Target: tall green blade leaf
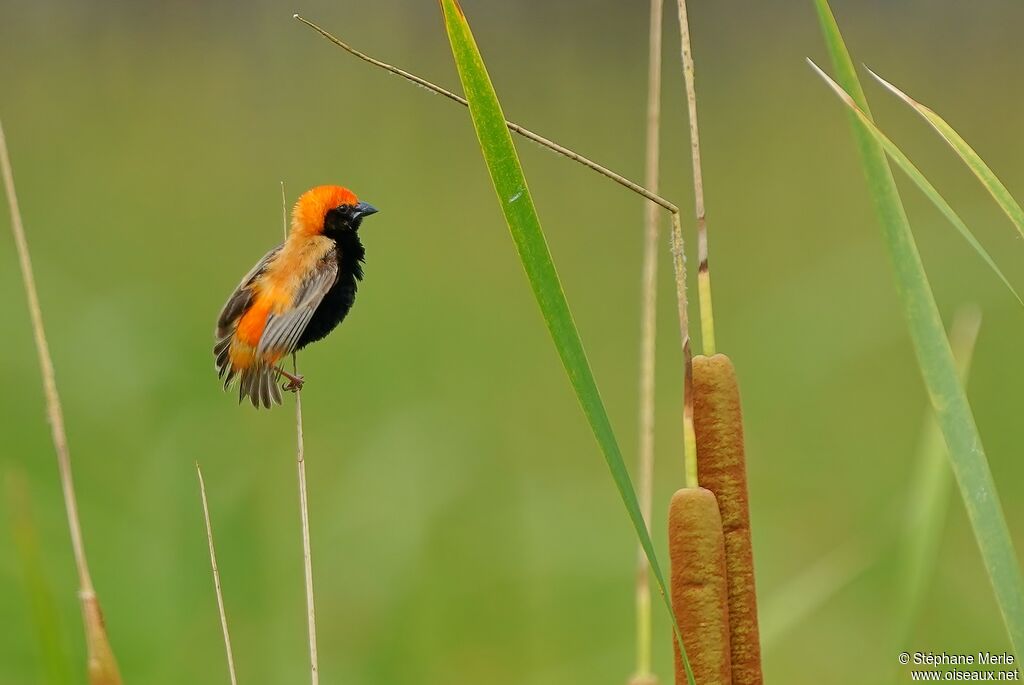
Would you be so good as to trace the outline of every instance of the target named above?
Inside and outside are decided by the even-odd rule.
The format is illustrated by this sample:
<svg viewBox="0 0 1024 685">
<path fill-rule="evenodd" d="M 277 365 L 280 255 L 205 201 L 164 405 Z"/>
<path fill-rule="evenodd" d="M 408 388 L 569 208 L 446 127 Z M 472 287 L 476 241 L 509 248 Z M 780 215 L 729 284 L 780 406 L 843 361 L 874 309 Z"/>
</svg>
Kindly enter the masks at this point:
<svg viewBox="0 0 1024 685">
<path fill-rule="evenodd" d="M 450 44 L 482 152 L 510 232 L 549 331 L 574 390 L 600 447 L 650 565 L 668 611 L 673 614 L 665 580 L 639 506 L 635 492 L 552 260 L 531 195 L 499 102 L 468 24 L 456 0 L 440 0 Z M 676 633 L 691 682 L 694 682 L 677 627 Z"/>
<path fill-rule="evenodd" d="M 1024 302 L 990 255 L 979 242 L 962 219 L 916 166 L 875 124 L 857 105 L 851 96 L 812 61 L 807 60 L 813 68 L 858 118 L 894 162 L 901 168 L 952 224 L 1006 286 L 1023 307 Z"/>
<path fill-rule="evenodd" d="M 907 500 L 905 525 L 901 533 L 898 576 L 899 592 L 895 614 L 896 649 L 905 649 L 912 637 L 914 623 L 923 605 L 929 582 L 938 558 L 938 551 L 944 529 L 953 484 L 943 437 L 932 412 L 928 412 L 921 436 L 920 446 Z M 950 334 L 951 344 L 962 382 L 966 383 L 981 322 L 981 312 L 974 308 L 964 308 L 955 318 Z"/>
<path fill-rule="evenodd" d="M 962 160 L 981 182 L 1013 223 L 1019 232 L 1024 236 L 1024 212 L 1001 181 L 968 143 L 934 111 L 913 99 L 895 86 L 868 69 L 869 73 L 886 88 L 898 97 L 925 119 L 954 150 Z"/>
<path fill-rule="evenodd" d="M 1024 653 L 1024 580 L 983 447 L 942 323 L 907 217 L 882 148 L 852 111 L 850 116 L 874 206 L 895 273 L 897 289 L 907 320 L 911 338 L 931 403 L 946 443 L 951 466 L 955 476 L 1010 639 L 1018 655 Z M 822 31 L 841 86 L 851 95 L 860 109 L 870 117 L 865 95 L 827 0 L 815 0 Z"/>
</svg>

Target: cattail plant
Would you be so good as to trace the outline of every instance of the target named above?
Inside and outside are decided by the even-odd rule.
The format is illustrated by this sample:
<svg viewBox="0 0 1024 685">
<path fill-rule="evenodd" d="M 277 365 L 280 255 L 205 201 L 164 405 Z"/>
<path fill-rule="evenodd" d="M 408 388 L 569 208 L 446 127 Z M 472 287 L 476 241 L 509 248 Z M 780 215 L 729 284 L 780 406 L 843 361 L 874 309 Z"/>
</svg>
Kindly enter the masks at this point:
<svg viewBox="0 0 1024 685">
<path fill-rule="evenodd" d="M 683 361 L 693 365 L 685 371 L 684 423 L 693 419 L 693 451 L 686 454 L 688 486 L 674 495 L 669 518 L 674 581 L 684 582 L 704 571 L 710 559 L 674 547 L 689 534 L 682 526 L 696 525 L 697 505 L 700 501 L 700 525 L 708 528 L 706 545 L 711 545 L 711 535 L 723 545 L 724 561 L 722 582 L 727 589 L 725 603 L 714 615 L 726 617 L 728 628 L 726 639 L 729 668 L 708 672 L 707 681 L 738 685 L 758 685 L 763 682 L 757 612 L 744 442 L 738 383 L 731 360 L 724 354 L 716 354 L 708 250 L 708 230 L 704 199 L 695 82 L 695 69 L 685 0 L 678 0 L 682 63 L 688 108 L 698 248 L 698 283 L 702 340 L 705 353 Z M 713 622 L 688 638 L 695 647 L 690 650 L 695 668 L 706 659 L 711 662 L 718 654 L 708 643 L 721 647 L 723 643 Z M 686 606 L 684 588 L 673 587 L 673 597 L 677 599 L 677 615 L 695 610 Z M 688 518 L 675 511 L 686 502 Z M 677 667 L 677 683 L 683 683 L 683 672 Z M 712 492 L 711 498 L 697 493 Z"/>
</svg>

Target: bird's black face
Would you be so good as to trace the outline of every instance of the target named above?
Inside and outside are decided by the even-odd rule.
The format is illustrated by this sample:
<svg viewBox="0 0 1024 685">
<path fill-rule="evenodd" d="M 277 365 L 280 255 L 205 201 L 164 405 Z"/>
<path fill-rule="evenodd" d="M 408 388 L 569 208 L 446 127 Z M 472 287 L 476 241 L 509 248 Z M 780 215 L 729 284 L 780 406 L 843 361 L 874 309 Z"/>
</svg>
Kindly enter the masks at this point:
<svg viewBox="0 0 1024 685">
<path fill-rule="evenodd" d="M 348 232 L 354 232 L 358 230 L 364 217 L 377 213 L 378 209 L 365 202 L 360 202 L 356 205 L 344 204 L 330 210 L 326 214 L 324 222 L 324 236 L 331 237 Z"/>
</svg>

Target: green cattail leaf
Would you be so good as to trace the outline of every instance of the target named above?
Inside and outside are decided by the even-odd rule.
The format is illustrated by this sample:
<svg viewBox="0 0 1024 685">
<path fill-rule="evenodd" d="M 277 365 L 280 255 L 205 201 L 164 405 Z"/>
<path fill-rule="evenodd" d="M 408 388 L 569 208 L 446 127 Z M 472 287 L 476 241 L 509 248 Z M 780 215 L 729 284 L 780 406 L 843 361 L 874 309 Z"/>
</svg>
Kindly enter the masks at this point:
<svg viewBox="0 0 1024 685">
<path fill-rule="evenodd" d="M 910 335 L 932 408 L 944 437 L 952 470 L 956 478 L 975 537 L 1011 642 L 1017 654 L 1024 654 L 1024 580 L 984 449 L 943 326 L 905 211 L 882 147 L 856 115 L 851 112 L 850 116 L 873 203 L 895 274 L 897 290 L 907 321 Z M 851 59 L 827 0 L 815 0 L 823 35 L 840 84 L 869 118 L 870 110 Z"/>
<path fill-rule="evenodd" d="M 578 400 L 603 454 L 647 558 L 667 609 L 672 613 L 665 580 L 639 506 L 635 492 L 553 262 L 520 162 L 496 94 L 467 21 L 456 0 L 440 0 L 448 37 L 484 159 L 514 243 L 548 329 Z M 693 678 L 673 613 L 676 636 L 682 650 L 691 685 Z"/>
</svg>

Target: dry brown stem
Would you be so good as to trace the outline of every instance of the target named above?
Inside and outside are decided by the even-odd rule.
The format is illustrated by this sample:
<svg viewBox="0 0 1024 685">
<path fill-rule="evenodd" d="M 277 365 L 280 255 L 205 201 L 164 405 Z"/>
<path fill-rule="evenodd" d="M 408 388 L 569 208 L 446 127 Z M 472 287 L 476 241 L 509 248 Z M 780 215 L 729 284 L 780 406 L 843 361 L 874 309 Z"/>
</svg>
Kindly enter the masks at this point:
<svg viewBox="0 0 1024 685">
<path fill-rule="evenodd" d="M 54 369 L 47 342 L 30 255 L 16 193 L 11 163 L 2 124 L 0 124 L 0 165 L 11 216 L 11 226 L 19 259 L 41 374 L 46 404 L 46 410 L 57 459 L 79 583 L 79 596 L 82 608 L 87 644 L 88 671 L 91 685 L 120 685 L 121 677 L 109 643 L 101 610 L 91 579 L 86 558 L 73 481 L 68 444 L 64 425 L 63 414 L 55 379 Z"/>
<path fill-rule="evenodd" d="M 217 561 L 212 528 L 204 479 L 200 466 L 197 460 L 196 468 L 200 486 L 200 491 L 207 534 L 208 545 L 215 590 L 225 647 L 230 680 L 232 685 L 237 685 L 237 681 L 232 649 L 226 614 L 218 565 Z"/>
</svg>

